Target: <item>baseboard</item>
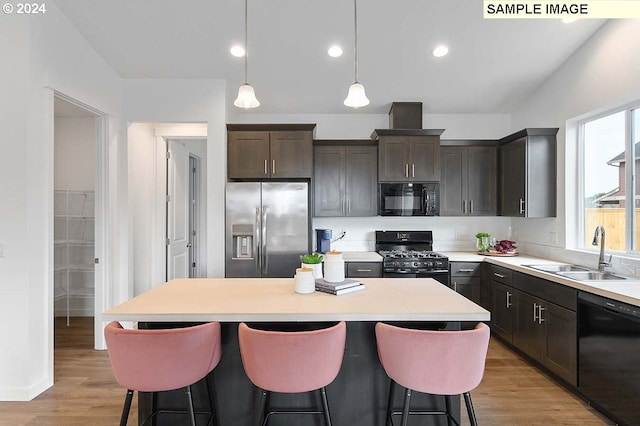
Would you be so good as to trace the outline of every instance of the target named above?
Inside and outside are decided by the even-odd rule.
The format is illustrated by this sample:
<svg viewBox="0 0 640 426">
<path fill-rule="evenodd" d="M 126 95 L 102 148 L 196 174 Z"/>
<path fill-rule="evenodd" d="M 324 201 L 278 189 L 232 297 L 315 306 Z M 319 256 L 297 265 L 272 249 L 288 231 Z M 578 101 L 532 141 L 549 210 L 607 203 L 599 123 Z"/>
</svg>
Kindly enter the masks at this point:
<svg viewBox="0 0 640 426">
<path fill-rule="evenodd" d="M 48 378 L 27 388 L 6 388 L 0 387 L 0 401 L 30 401 L 48 389 L 53 386 L 53 378 Z"/>
</svg>

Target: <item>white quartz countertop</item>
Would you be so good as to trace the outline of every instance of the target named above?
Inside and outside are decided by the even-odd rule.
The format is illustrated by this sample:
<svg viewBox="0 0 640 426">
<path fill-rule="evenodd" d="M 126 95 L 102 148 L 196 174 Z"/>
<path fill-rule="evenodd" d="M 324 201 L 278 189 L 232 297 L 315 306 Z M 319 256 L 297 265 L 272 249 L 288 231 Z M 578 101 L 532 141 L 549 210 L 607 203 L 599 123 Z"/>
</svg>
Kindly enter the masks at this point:
<svg viewBox="0 0 640 426">
<path fill-rule="evenodd" d="M 526 266 L 527 265 L 552 264 L 566 264 L 565 262 L 523 255 L 508 257 L 497 257 L 480 255 L 474 252 L 442 252 L 448 257 L 451 262 L 487 262 L 568 286 L 573 288 L 634 305 L 640 307 L 640 280 L 634 277 L 629 277 L 629 279 L 624 281 L 579 281 L 563 277 L 557 274 L 540 271 Z"/>
<path fill-rule="evenodd" d="M 295 294 L 293 279 L 223 278 L 206 279 L 177 279 L 159 286 L 103 313 L 103 320 L 134 321 L 217 321 L 228 322 L 253 321 L 488 321 L 491 313 L 431 278 L 409 279 L 387 278 L 367 278 L 361 280 L 366 286 L 365 290 L 337 296 L 319 292 L 306 295 Z"/>
<path fill-rule="evenodd" d="M 347 262 L 382 262 L 382 257 L 377 252 L 345 251 L 343 254 L 343 259 Z"/>
</svg>

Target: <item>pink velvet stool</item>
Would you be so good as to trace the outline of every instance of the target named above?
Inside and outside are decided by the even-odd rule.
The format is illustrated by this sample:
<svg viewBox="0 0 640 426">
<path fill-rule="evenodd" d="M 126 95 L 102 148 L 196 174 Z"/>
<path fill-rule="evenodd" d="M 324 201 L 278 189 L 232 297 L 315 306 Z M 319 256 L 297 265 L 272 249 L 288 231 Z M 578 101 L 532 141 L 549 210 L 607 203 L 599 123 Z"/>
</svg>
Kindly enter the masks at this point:
<svg viewBox="0 0 640 426">
<path fill-rule="evenodd" d="M 340 322 L 332 327 L 308 331 L 269 331 L 252 328 L 244 323 L 239 324 L 239 342 L 241 355 L 245 371 L 250 380 L 260 391 L 256 410 L 255 425 L 266 425 L 271 415 L 284 413 L 307 414 L 323 414 L 326 426 L 331 426 L 331 421 L 325 387 L 333 382 L 341 367 L 345 348 L 346 330 L 346 322 Z M 322 411 L 304 410 L 280 410 L 267 407 L 267 402 L 270 392 L 287 393 L 300 393 L 319 390 L 322 403 Z"/>
<path fill-rule="evenodd" d="M 217 425 L 217 414 L 208 375 L 217 365 L 221 357 L 221 345 L 220 324 L 215 322 L 183 328 L 145 330 L 135 329 L 125 329 L 115 320 L 106 326 L 104 332 L 113 371 L 117 382 L 127 390 L 120 425 L 126 426 L 134 391 L 153 393 L 185 388 L 187 400 L 187 411 L 181 412 L 189 415 L 190 425 L 195 426 L 196 422 L 191 389 L 192 385 L 206 377 L 206 382 L 210 406 L 209 421 L 213 418 Z M 144 424 L 160 412 L 155 411 L 142 424 Z M 176 413 L 171 411 L 161 411 L 171 413 Z"/>
<path fill-rule="evenodd" d="M 479 385 L 483 376 L 489 341 L 490 330 L 486 324 L 480 323 L 472 330 L 456 331 L 440 331 L 407 329 L 378 322 L 375 327 L 379 358 L 386 373 L 391 378 L 386 425 L 391 425 L 393 415 L 402 413 L 401 425 L 406 426 L 410 414 L 425 414 L 446 415 L 449 421 L 458 424 L 451 415 L 449 396 L 463 394 L 471 424 L 477 424 L 469 392 Z M 412 390 L 424 393 L 445 396 L 446 411 L 409 411 Z M 395 383 L 406 389 L 402 412 L 392 410 Z"/>
</svg>

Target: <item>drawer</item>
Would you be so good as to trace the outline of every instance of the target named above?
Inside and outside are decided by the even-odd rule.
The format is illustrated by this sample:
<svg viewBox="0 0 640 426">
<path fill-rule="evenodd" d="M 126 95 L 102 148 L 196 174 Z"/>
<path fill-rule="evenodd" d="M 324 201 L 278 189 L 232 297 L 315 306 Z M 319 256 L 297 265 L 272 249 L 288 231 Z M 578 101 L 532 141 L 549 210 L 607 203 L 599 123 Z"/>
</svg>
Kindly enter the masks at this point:
<svg viewBox="0 0 640 426">
<path fill-rule="evenodd" d="M 575 312 L 577 309 L 577 290 L 551 281 L 518 272 L 514 272 L 512 286 L 530 294 L 536 297 L 553 303 Z"/>
<path fill-rule="evenodd" d="M 458 276 L 462 277 L 467 276 L 479 277 L 481 274 L 481 267 L 482 263 L 478 262 L 451 262 L 450 265 L 451 276 Z"/>
<path fill-rule="evenodd" d="M 513 273 L 510 269 L 495 265 L 491 264 L 489 267 L 488 279 L 505 284 L 510 286 L 512 282 L 512 277 Z"/>
<path fill-rule="evenodd" d="M 346 276 L 351 278 L 368 277 L 373 277 L 375 278 L 382 277 L 382 262 L 346 262 Z"/>
</svg>

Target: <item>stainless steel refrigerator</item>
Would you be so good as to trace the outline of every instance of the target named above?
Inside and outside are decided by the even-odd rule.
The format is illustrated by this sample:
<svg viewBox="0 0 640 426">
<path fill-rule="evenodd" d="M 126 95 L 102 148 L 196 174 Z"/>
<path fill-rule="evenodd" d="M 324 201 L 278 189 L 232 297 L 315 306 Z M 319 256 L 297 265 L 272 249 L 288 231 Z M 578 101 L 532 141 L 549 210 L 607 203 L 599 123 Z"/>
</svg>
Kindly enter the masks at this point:
<svg viewBox="0 0 640 426">
<path fill-rule="evenodd" d="M 225 263 L 226 277 L 294 277 L 296 267 L 300 267 L 300 256 L 310 251 L 309 184 L 304 182 L 240 182 L 226 184 L 226 238 Z"/>
</svg>

